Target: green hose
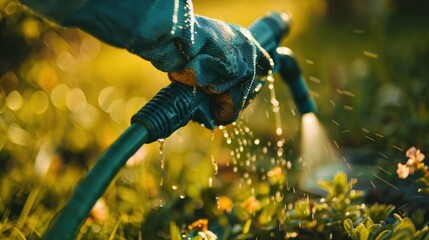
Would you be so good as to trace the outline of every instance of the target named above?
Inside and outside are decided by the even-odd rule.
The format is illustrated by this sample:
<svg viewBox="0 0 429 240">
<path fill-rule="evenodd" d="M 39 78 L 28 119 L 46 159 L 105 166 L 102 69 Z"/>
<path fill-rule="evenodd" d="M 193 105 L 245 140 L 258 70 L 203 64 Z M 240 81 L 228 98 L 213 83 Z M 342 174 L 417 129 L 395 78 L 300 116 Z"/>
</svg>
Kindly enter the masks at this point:
<svg viewBox="0 0 429 240">
<path fill-rule="evenodd" d="M 93 168 L 77 187 L 73 196 L 59 214 L 47 234 L 46 239 L 58 240 L 59 239 L 73 239 L 76 231 L 87 216 L 96 201 L 100 198 L 111 181 L 126 162 L 147 140 L 148 132 L 146 128 L 138 124 L 134 124 L 123 133 L 99 159 Z"/>
</svg>

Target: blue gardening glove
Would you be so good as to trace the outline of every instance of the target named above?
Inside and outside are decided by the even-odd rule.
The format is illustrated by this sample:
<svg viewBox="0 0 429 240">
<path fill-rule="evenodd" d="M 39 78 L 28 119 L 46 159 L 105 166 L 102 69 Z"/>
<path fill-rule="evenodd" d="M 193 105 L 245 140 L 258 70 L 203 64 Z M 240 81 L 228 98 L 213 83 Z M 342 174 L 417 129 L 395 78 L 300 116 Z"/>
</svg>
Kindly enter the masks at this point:
<svg viewBox="0 0 429 240">
<path fill-rule="evenodd" d="M 101 40 L 118 47 L 125 48 L 147 60 L 151 61 L 154 66 L 160 70 L 169 73 L 169 78 L 173 81 L 178 81 L 188 85 L 195 85 L 201 88 L 210 95 L 211 111 L 214 122 L 218 125 L 231 123 L 236 119 L 246 103 L 249 92 L 256 75 L 266 75 L 272 66 L 272 62 L 268 54 L 263 50 L 246 29 L 219 21 L 194 15 L 191 0 L 76 0 L 71 2 L 67 0 L 22 0 L 22 2 L 54 21 L 64 26 L 78 27 L 97 37 Z"/>
<path fill-rule="evenodd" d="M 173 81 L 178 81 L 188 85 L 195 85 L 202 88 L 206 93 L 210 94 L 210 108 L 215 125 L 221 125 L 228 124 L 236 120 L 239 114 L 244 107 L 249 93 L 256 75 L 266 75 L 271 68 L 270 58 L 253 38 L 246 28 L 207 18 L 196 16 L 195 21 L 195 34 L 194 43 L 183 48 L 189 59 L 184 68 L 178 71 L 170 71 L 169 78 Z"/>
</svg>

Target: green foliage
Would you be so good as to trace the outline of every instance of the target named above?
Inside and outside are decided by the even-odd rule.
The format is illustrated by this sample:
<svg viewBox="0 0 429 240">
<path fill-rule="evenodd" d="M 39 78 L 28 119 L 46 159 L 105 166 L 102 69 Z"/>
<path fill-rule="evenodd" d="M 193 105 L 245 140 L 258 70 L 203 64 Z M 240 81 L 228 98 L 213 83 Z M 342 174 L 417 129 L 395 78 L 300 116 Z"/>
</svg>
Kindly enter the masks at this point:
<svg viewBox="0 0 429 240">
<path fill-rule="evenodd" d="M 256 112 L 248 123 L 259 133 L 254 135 L 242 126 L 233 127 L 225 138 L 234 141 L 243 131 L 247 134 L 235 150 L 231 145 L 223 146 L 225 132 L 215 131 L 215 140 L 211 140 L 211 133 L 191 124 L 168 139 L 166 146 L 166 169 L 159 170 L 159 145 L 145 146 L 142 162 L 133 167 L 125 167 L 103 197 L 108 204 L 108 220 L 97 220 L 93 215 L 83 224 L 77 239 L 211 239 L 265 239 L 417 239 L 428 240 L 428 212 L 424 209 L 412 209 L 405 218 L 394 214 L 395 205 L 364 202 L 364 192 L 353 190 L 358 180 L 348 178 L 345 173 L 339 173 L 331 180 L 320 181 L 319 186 L 327 193 L 322 196 L 305 193 L 296 188 L 298 155 L 292 151 L 298 147 L 284 139 L 294 138 L 293 133 L 280 140 L 267 130 L 274 121 L 259 117 L 266 115 Z M 0 239 L 42 239 L 51 221 L 96 158 L 128 125 L 130 116 L 162 87 L 168 83 L 167 77 L 143 61 L 128 53 L 110 48 L 80 31 L 59 29 L 35 16 L 29 14 L 14 1 L 0 0 L 0 61 Z M 348 133 L 340 131 L 337 124 L 325 124 L 341 146 L 354 147 L 366 146 L 386 155 L 395 151 L 391 147 L 414 143 L 429 146 L 429 139 L 425 134 L 429 121 L 426 108 L 429 104 L 426 92 L 428 81 L 414 81 L 428 78 L 427 63 L 429 59 L 426 37 L 409 32 L 427 33 L 416 28 L 388 24 L 386 31 L 391 30 L 396 34 L 383 37 L 383 30 L 376 23 L 377 40 L 370 40 L 371 28 L 362 29 L 366 34 L 350 34 L 357 24 L 342 28 L 352 39 L 338 36 L 340 22 L 331 28 L 315 24 L 317 29 L 303 30 L 300 22 L 293 32 L 304 34 L 294 43 L 297 57 L 312 56 L 303 67 L 304 74 L 312 76 L 309 87 L 317 94 L 321 120 L 330 123 L 332 119 L 341 125 L 341 130 L 351 129 Z M 428 168 L 420 164 L 417 183 L 421 194 L 429 192 Z M 306 34 L 332 35 L 344 42 L 348 42 L 346 51 L 339 51 L 336 40 L 315 38 Z M 296 117 L 285 119 L 284 113 L 282 104 L 282 126 L 287 126 L 289 132 L 298 127 Z M 367 49 L 377 49 L 380 59 L 369 59 L 361 53 Z M 198 219 L 208 219 L 207 228 L 188 228 Z M 295 12 L 304 16 L 324 11 L 306 7 Z M 218 175 L 213 175 L 212 152 L 220 168 Z M 288 94 L 278 94 L 279 102 L 289 102 Z M 242 20 L 244 16 L 232 10 L 234 21 Z M 263 13 L 255 10 L 252 16 L 246 16 L 248 22 Z M 220 4 L 216 1 L 193 1 L 197 4 Z M 40 162 L 34 159 L 46 160 L 48 168 L 40 168 Z M 397 213 L 404 214 L 402 204 L 397 206 Z M 314 84 L 321 79 L 334 84 Z M 283 8 L 285 3 L 279 1 L 278 9 Z M 262 1 L 256 4 L 275 6 Z M 363 137 L 361 129 L 368 126 Z M 397 35 L 407 40 L 397 40 Z M 384 20 L 388 21 L 385 14 L 381 14 Z"/>
<path fill-rule="evenodd" d="M 380 221 L 380 223 L 375 224 L 370 217 L 365 218 L 364 220 L 358 223 L 356 227 L 353 227 L 353 222 L 349 219 L 344 220 L 344 228 L 349 236 L 354 240 L 381 240 L 386 239 L 403 240 L 412 239 L 414 240 L 427 239 L 428 225 L 418 231 L 417 231 L 415 226 L 411 219 L 406 217 L 404 218 L 400 217 L 398 214 L 394 214 L 396 221 L 387 225 L 384 221 Z"/>
</svg>

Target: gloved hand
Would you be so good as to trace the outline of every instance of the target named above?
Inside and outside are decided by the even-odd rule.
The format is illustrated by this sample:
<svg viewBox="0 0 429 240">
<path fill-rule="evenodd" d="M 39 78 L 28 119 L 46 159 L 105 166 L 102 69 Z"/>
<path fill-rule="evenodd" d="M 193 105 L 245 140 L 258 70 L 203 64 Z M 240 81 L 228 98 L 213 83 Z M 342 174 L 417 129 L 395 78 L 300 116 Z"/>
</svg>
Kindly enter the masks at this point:
<svg viewBox="0 0 429 240">
<path fill-rule="evenodd" d="M 64 26 L 79 27 L 103 41 L 115 46 L 125 48 L 147 60 L 151 61 L 153 65 L 161 71 L 168 72 L 169 78 L 173 81 L 178 81 L 188 85 L 195 85 L 201 88 L 210 95 L 212 117 L 216 125 L 227 124 L 235 121 L 245 105 L 251 87 L 256 75 L 266 75 L 272 67 L 272 61 L 269 56 L 258 44 L 247 30 L 239 26 L 199 16 L 194 15 L 191 0 L 77 0 L 72 3 L 68 0 L 21 0 L 21 1 L 52 20 Z"/>
<path fill-rule="evenodd" d="M 173 81 L 178 81 L 188 85 L 195 85 L 203 89 L 206 93 L 210 94 L 210 108 L 213 120 L 216 125 L 221 125 L 228 124 L 236 120 L 244 107 L 249 93 L 256 75 L 266 75 L 271 68 L 271 60 L 268 54 L 259 45 L 245 28 L 238 26 L 207 18 L 196 16 L 195 29 L 195 38 L 194 43 L 188 46 L 184 50 L 190 57 L 184 68 L 178 71 L 169 72 L 169 78 Z M 154 60 L 154 64 L 159 63 Z"/>
<path fill-rule="evenodd" d="M 267 75 L 273 64 L 269 54 L 257 43 L 248 30 L 243 27 L 204 17 L 193 14 L 191 1 L 179 1 L 177 8 L 178 10 L 173 18 L 175 22 L 170 33 L 171 40 L 162 39 L 150 47 L 143 45 L 136 41 L 127 49 L 152 62 L 155 67 L 163 71 L 169 72 L 168 75 L 171 81 L 177 81 L 187 85 L 196 86 L 201 88 L 210 95 L 210 109 L 213 120 L 216 125 L 225 125 L 235 121 L 246 104 L 247 98 L 256 75 Z"/>
</svg>

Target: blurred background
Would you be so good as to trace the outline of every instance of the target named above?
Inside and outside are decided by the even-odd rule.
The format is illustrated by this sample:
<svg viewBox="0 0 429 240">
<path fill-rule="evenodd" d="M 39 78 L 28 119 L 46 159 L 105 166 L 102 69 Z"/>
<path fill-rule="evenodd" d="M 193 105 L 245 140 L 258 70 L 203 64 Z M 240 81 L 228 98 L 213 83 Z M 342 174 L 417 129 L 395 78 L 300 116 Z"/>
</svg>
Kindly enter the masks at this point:
<svg viewBox="0 0 429 240">
<path fill-rule="evenodd" d="M 124 50 L 111 47 L 80 30 L 61 28 L 33 14 L 16 1 L 0 0 L 0 212 L 5 223 L 7 219 L 27 236 L 45 231 L 48 223 L 70 195 L 73 188 L 101 154 L 129 125 L 131 116 L 169 82 L 166 74 L 158 71 L 151 64 Z M 415 0 L 314 0 L 226 1 L 194 0 L 194 10 L 198 14 L 246 26 L 270 11 L 287 11 L 294 17 L 290 33 L 281 44 L 293 50 L 318 108 L 317 117 L 321 127 L 313 132 L 317 135 L 310 148 L 321 146 L 320 158 L 342 165 L 351 176 L 356 176 L 362 184 L 361 188 L 370 192 L 376 185 L 389 187 L 374 176 L 381 168 L 394 175 L 397 159 L 403 159 L 407 147 L 415 146 L 425 151 L 429 148 L 428 120 L 429 48 L 428 3 Z M 294 187 L 317 193 L 313 187 L 299 185 L 301 173 L 306 167 L 301 157 L 304 148 L 301 133 L 305 130 L 286 84 L 275 75 L 275 92 L 280 105 L 279 119 L 283 131 L 280 136 L 276 134 L 276 118 L 269 102 L 270 92 L 266 87 L 234 125 L 210 131 L 192 122 L 166 139 L 164 146 L 156 142 L 145 146 L 131 159 L 114 182 L 104 197 L 109 206 L 114 224 L 127 215 L 127 222 L 138 223 L 154 208 L 180 198 L 190 197 L 197 206 L 204 205 L 204 190 L 215 187 L 217 195 L 226 195 L 233 202 L 241 202 L 254 193 L 256 184 L 267 180 L 265 176 L 277 166 L 281 166 L 288 181 L 288 190 Z M 290 198 L 298 198 L 294 188 Z M 166 167 L 161 170 L 161 159 Z"/>
</svg>

